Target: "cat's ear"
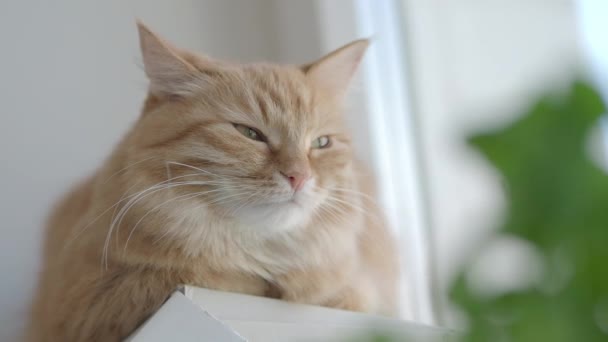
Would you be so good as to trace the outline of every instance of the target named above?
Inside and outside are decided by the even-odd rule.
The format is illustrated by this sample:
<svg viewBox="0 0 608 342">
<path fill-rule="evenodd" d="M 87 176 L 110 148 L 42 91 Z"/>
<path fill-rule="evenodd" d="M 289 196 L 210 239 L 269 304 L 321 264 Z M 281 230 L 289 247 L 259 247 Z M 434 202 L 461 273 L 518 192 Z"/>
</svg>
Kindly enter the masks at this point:
<svg viewBox="0 0 608 342">
<path fill-rule="evenodd" d="M 368 39 L 361 39 L 350 43 L 332 52 L 313 63 L 303 67 L 303 70 L 316 87 L 322 91 L 323 93 L 339 100 L 343 98 L 347 91 L 351 81 L 370 43 Z"/>
<path fill-rule="evenodd" d="M 145 72 L 150 81 L 150 92 L 155 95 L 160 96 L 184 96 L 193 92 L 196 88 L 196 80 L 199 75 L 199 71 L 190 63 L 180 56 L 179 50 L 153 32 L 141 22 L 137 20 L 141 50 Z"/>
</svg>

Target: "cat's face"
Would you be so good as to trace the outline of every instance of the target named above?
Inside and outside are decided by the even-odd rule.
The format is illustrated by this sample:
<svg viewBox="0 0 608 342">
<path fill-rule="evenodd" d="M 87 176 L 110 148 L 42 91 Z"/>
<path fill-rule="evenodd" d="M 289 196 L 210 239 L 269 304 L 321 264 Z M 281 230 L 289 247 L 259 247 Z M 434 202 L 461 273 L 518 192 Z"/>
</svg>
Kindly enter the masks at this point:
<svg viewBox="0 0 608 342">
<path fill-rule="evenodd" d="M 142 117 L 134 132 L 133 143 L 138 158 L 154 157 L 165 162 L 146 170 L 155 182 L 172 179 L 177 194 L 187 201 L 198 202 L 223 217 L 236 220 L 244 227 L 267 231 L 288 230 L 304 225 L 312 218 L 317 207 L 324 204 L 352 180 L 352 156 L 349 137 L 345 129 L 340 107 L 346 86 L 366 47 L 366 42 L 355 43 L 306 68 L 270 65 L 237 65 L 215 62 L 173 49 L 142 27 L 142 46 L 146 71 L 151 81 L 151 92 Z"/>
</svg>

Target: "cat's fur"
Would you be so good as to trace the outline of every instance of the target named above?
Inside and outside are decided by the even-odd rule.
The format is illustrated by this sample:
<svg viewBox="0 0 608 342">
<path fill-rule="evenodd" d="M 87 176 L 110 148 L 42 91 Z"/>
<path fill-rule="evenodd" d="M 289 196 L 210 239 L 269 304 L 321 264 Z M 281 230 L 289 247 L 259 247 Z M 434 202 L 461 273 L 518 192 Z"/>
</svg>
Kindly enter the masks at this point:
<svg viewBox="0 0 608 342">
<path fill-rule="evenodd" d="M 372 180 L 353 159 L 349 137 L 344 126 L 341 108 L 346 89 L 369 43 L 364 40 L 353 42 L 316 62 L 302 67 L 265 64 L 242 65 L 216 61 L 177 49 L 139 24 L 141 47 L 150 88 L 141 117 L 95 175 L 80 184 L 59 203 L 50 219 L 44 249 L 44 265 L 28 331 L 29 341 L 112 341 L 124 338 L 159 307 L 167 296 L 180 284 L 273 297 L 289 301 L 384 314 L 396 313 L 398 266 L 393 241 L 373 201 Z M 267 143 L 251 140 L 236 130 L 233 122 L 257 128 L 267 137 Z M 311 176 L 300 191 L 293 191 L 285 175 Z M 312 140 L 329 134 L 332 146 L 322 149 L 311 149 Z"/>
</svg>

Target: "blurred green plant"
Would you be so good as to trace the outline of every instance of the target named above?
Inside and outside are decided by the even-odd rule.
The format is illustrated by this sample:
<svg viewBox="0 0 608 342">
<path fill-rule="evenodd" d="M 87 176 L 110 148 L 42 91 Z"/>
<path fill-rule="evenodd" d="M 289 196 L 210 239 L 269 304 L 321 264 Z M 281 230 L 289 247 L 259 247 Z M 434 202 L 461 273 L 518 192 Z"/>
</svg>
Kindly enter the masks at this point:
<svg viewBox="0 0 608 342">
<path fill-rule="evenodd" d="M 468 320 L 468 326 L 462 340 L 472 342 L 504 341 L 525 342 L 553 341 L 608 341 L 608 175 L 590 160 L 586 147 L 590 130 L 596 125 L 605 108 L 598 93 L 588 84 L 576 81 L 566 94 L 547 96 L 539 100 L 521 119 L 505 129 L 473 137 L 470 141 L 493 165 L 502 176 L 508 200 L 507 218 L 499 233 L 518 237 L 529 242 L 538 250 L 544 268 L 541 281 L 536 285 L 491 297 L 479 295 L 467 282 L 466 267 L 454 283 L 450 294 L 452 301 L 464 311 Z"/>
<path fill-rule="evenodd" d="M 575 82 L 567 92 L 542 97 L 515 123 L 506 128 L 471 138 L 470 142 L 496 169 L 502 177 L 508 203 L 506 219 L 496 236 L 518 237 L 536 248 L 543 268 L 538 280 L 525 289 L 521 288 L 492 296 L 477 293 L 468 281 L 468 275 L 473 263 L 466 265 L 453 284 L 450 295 L 451 299 L 465 314 L 467 327 L 457 340 L 468 342 L 497 342 L 501 341 L 524 342 L 580 342 L 608 341 L 608 175 L 590 160 L 587 150 L 589 133 L 606 109 L 597 91 L 585 82 Z M 403 340 L 387 338 L 392 341 Z"/>
</svg>

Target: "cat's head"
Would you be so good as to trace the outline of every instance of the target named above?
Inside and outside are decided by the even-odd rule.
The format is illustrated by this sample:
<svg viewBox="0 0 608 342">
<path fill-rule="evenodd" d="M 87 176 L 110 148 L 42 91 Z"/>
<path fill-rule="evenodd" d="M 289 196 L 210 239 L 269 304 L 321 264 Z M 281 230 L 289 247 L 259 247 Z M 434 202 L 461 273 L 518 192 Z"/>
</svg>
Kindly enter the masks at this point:
<svg viewBox="0 0 608 342">
<path fill-rule="evenodd" d="M 267 64 L 234 64 L 215 60 L 177 49 L 139 23 L 140 39 L 145 71 L 150 81 L 149 93 L 142 115 L 133 132 L 130 142 L 129 164 L 153 157 L 158 162 L 141 164 L 140 170 L 157 184 L 171 178 L 174 196 L 181 196 L 180 201 L 200 202 L 223 217 L 234 219 L 249 227 L 271 231 L 292 229 L 307 224 L 319 206 L 326 205 L 336 213 L 344 204 L 327 202 L 344 197 L 353 179 L 351 142 L 340 110 L 349 84 L 368 45 L 366 40 L 355 41 L 306 66 L 291 66 Z"/>
</svg>

